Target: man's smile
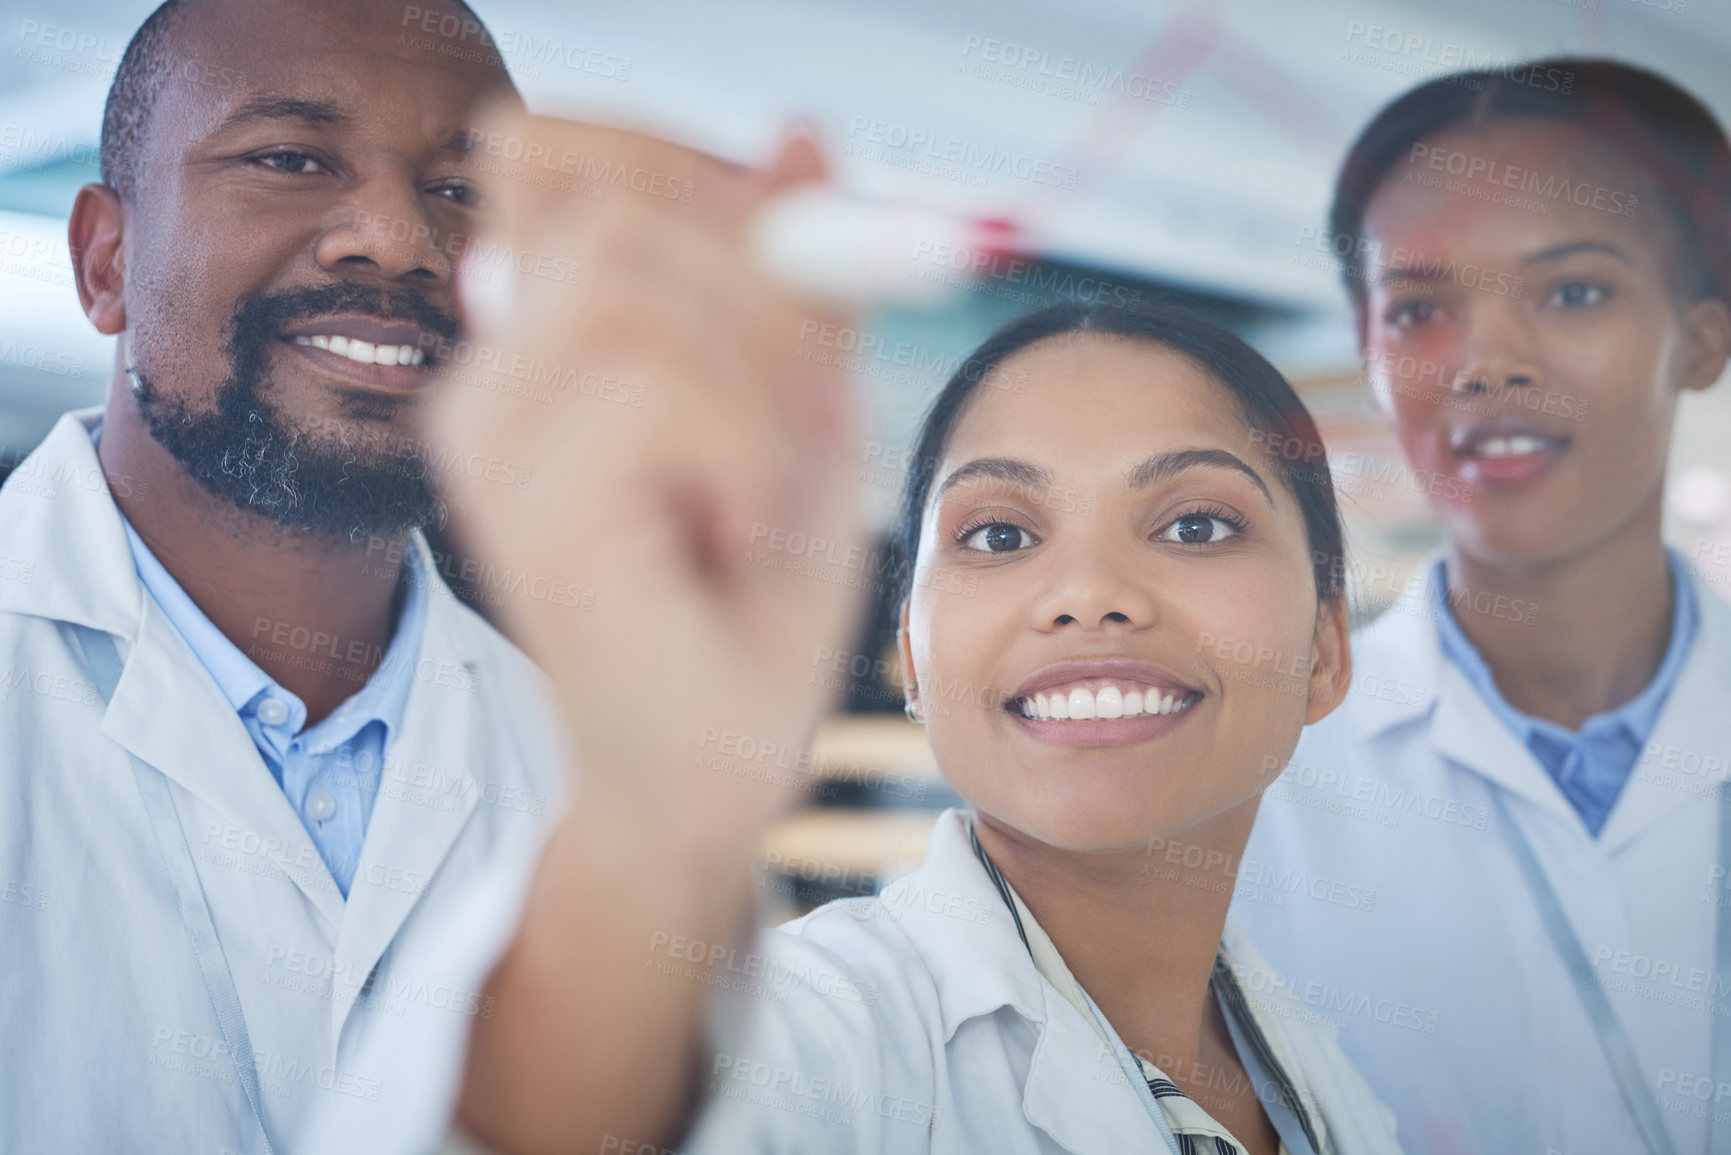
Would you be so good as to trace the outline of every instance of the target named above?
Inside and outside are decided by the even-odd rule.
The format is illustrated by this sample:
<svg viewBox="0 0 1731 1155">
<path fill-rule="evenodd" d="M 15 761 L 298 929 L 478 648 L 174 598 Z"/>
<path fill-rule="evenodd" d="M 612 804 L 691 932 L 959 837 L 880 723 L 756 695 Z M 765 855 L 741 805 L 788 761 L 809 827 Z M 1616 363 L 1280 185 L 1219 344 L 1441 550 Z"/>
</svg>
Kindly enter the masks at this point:
<svg viewBox="0 0 1731 1155">
<path fill-rule="evenodd" d="M 284 332 L 282 339 L 315 366 L 351 382 L 396 391 L 412 391 L 424 385 L 431 375 L 430 351 L 436 350 L 441 337 L 411 323 L 351 314 L 317 319 L 294 325 Z"/>
</svg>

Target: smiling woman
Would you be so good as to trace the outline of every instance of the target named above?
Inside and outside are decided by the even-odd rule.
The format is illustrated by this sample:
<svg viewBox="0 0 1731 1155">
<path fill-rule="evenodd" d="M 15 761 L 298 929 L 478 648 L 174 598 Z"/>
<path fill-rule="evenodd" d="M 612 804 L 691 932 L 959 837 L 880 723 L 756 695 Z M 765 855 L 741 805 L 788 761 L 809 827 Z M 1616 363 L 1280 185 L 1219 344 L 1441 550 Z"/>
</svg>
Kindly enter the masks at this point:
<svg viewBox="0 0 1731 1155">
<path fill-rule="evenodd" d="M 1321 1027 L 1225 918 L 1261 792 L 1294 748 L 1301 727 L 1337 706 L 1350 678 L 1340 574 L 1341 534 L 1319 435 L 1294 391 L 1264 359 L 1217 325 L 1179 310 L 1060 306 L 1017 321 L 990 339 L 953 375 L 922 428 L 899 525 L 900 645 L 911 710 L 924 721 L 941 771 L 972 808 L 940 817 L 922 866 L 872 899 L 842 900 L 768 934 L 755 1032 L 714 1060 L 710 1105 L 690 1150 L 975 1151 L 1069 1151 L 1360 1152 L 1397 1150 L 1388 1117 Z M 1275 456 L 1266 447 L 1296 443 L 1313 452 Z"/>
<path fill-rule="evenodd" d="M 1343 162 L 1332 217 L 1372 393 L 1415 473 L 1445 480 L 1428 491 L 1446 539 L 1384 615 L 1353 640 L 1363 693 L 1304 737 L 1279 796 L 1265 806 L 1248 854 L 1271 870 L 1312 878 L 1381 878 L 1391 895 L 1370 912 L 1323 902 L 1240 912 L 1278 966 L 1329 989 L 1359 991 L 1434 1010 L 1436 1030 L 1348 1032 L 1345 1045 L 1424 1150 L 1731 1150 L 1731 1114 L 1697 1111 L 1678 1072 L 1699 1070 L 1704 1085 L 1731 1086 L 1731 1034 L 1721 1003 L 1634 997 L 1600 966 L 1616 957 L 1656 956 L 1717 994 L 1731 988 L 1731 923 L 1695 880 L 1721 878 L 1731 857 L 1731 818 L 1717 775 L 1682 787 L 1671 751 L 1724 751 L 1731 676 L 1731 615 L 1684 553 L 1664 545 L 1666 478 L 1682 399 L 1715 384 L 1731 356 L 1731 142 L 1705 106 L 1662 76 L 1613 60 L 1551 59 L 1515 69 L 1443 76 L 1402 95 L 1370 121 Z M 1451 810 L 1477 819 L 1410 822 L 1396 811 L 1421 798 L 1435 819 Z"/>
</svg>

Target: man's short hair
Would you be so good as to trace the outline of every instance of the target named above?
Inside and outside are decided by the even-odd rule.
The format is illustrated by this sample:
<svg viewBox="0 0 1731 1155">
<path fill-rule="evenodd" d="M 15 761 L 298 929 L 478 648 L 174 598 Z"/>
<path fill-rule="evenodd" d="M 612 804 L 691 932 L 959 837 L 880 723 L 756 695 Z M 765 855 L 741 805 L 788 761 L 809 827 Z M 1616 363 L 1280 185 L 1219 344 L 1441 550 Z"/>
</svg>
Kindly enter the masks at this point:
<svg viewBox="0 0 1731 1155">
<path fill-rule="evenodd" d="M 142 24 L 125 49 L 108 93 L 101 130 L 100 165 L 103 182 L 115 190 L 123 201 L 131 202 L 138 155 L 156 100 L 172 65 L 172 29 L 189 5 L 189 0 L 164 0 Z"/>
</svg>

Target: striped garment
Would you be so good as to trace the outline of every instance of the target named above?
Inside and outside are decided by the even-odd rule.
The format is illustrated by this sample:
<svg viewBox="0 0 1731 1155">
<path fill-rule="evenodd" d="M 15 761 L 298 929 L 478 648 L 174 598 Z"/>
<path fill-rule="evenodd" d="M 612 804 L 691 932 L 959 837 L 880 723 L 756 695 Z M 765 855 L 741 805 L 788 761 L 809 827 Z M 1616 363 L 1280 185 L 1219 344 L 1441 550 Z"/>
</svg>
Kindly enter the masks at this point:
<svg viewBox="0 0 1731 1155">
<path fill-rule="evenodd" d="M 1243 1148 L 1235 1138 L 1154 1064 L 1140 1054 L 1136 1057 L 1149 1089 L 1178 1142 L 1180 1155 L 1241 1155 Z M 1261 1093 L 1279 1097 L 1299 1120 L 1313 1151 L 1321 1150 L 1315 1126 L 1305 1103 L 1271 1049 L 1264 1032 L 1224 957 L 1217 956 L 1210 980 L 1211 992 L 1245 1037 L 1274 1084 Z M 970 822 L 968 831 L 973 850 L 1009 909 L 1020 937 L 1041 973 L 1090 1023 L 1095 1023 L 1081 989 L 1047 935 L 983 849 Z M 1291 1155 L 1283 1141 L 1279 1155 Z M 1105 1033 L 1095 1024 L 1104 1044 Z"/>
</svg>

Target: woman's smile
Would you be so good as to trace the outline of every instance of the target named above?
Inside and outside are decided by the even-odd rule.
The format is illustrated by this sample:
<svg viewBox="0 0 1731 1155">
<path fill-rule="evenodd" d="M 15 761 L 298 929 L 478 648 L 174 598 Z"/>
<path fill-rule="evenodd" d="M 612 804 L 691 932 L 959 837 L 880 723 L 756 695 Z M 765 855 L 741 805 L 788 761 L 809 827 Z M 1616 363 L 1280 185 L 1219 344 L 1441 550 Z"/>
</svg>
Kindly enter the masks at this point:
<svg viewBox="0 0 1731 1155">
<path fill-rule="evenodd" d="M 1027 734 L 1039 741 L 1068 746 L 1104 747 L 1136 744 L 1162 737 L 1177 725 L 1205 697 L 1202 691 L 1186 684 L 1158 666 L 1127 658 L 1064 661 L 1048 665 L 1026 679 L 1003 707 Z"/>
</svg>

